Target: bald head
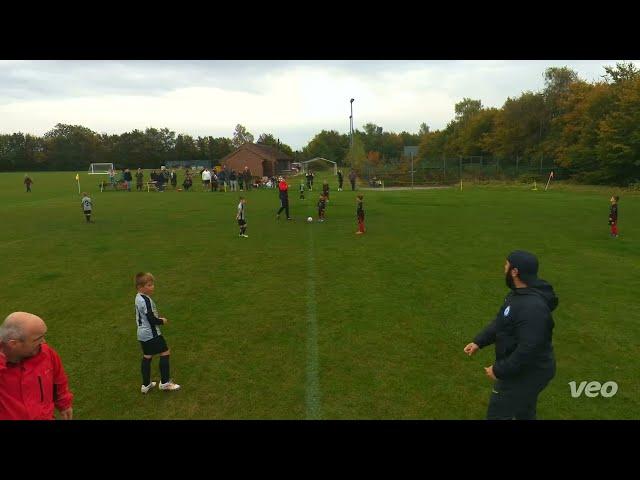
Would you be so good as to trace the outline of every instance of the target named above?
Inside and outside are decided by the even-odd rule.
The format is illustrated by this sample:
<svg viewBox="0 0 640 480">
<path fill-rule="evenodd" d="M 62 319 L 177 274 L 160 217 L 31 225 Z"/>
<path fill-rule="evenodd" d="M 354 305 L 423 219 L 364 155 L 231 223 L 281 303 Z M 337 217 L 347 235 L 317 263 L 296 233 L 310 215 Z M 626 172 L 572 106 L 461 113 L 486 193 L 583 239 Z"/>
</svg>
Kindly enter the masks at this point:
<svg viewBox="0 0 640 480">
<path fill-rule="evenodd" d="M 40 346 L 44 341 L 44 336 L 47 330 L 45 322 L 39 316 L 26 312 L 15 312 L 7 316 L 0 328 L 0 342 L 3 345 L 5 353 L 11 361 L 19 361 L 26 357 L 30 357 L 37 354 L 40 350 Z"/>
<path fill-rule="evenodd" d="M 46 332 L 46 325 L 42 319 L 36 315 L 25 312 L 15 312 L 7 316 L 0 328 L 0 341 L 11 340 L 11 339 L 22 340 L 27 336 L 30 336 L 35 333 Z M 5 338 L 4 332 L 11 334 L 9 338 Z"/>
</svg>

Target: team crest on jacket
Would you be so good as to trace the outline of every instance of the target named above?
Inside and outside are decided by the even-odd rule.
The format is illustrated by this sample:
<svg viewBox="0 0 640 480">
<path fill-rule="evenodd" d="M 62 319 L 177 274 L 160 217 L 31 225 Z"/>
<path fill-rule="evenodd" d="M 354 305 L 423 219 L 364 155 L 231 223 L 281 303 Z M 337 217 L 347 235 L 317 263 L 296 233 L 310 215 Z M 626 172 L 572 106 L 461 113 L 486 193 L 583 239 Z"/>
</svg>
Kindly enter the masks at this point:
<svg viewBox="0 0 640 480">
<path fill-rule="evenodd" d="M 510 306 L 507 306 L 504 311 L 503 315 L 505 316 L 503 317 L 507 317 L 510 311 Z"/>
</svg>

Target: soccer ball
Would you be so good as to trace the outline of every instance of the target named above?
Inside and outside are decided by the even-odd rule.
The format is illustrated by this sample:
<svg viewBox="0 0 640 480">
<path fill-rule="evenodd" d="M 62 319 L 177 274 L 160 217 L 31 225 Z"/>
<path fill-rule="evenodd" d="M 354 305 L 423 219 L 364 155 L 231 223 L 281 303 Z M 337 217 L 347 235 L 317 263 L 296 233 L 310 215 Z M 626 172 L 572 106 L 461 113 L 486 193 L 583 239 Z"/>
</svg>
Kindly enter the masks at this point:
<svg viewBox="0 0 640 480">
<path fill-rule="evenodd" d="M 311 223 L 312 221 L 313 223 L 313 219 L 312 217 L 308 217 L 307 220 L 307 221 Z"/>
</svg>

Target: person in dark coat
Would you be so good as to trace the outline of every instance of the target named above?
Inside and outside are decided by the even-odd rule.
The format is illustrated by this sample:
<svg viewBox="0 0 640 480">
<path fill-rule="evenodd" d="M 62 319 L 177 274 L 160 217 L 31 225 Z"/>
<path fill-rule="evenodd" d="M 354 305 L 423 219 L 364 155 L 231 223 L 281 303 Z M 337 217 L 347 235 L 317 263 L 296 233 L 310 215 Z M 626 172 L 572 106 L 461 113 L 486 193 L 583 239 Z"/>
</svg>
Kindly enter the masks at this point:
<svg viewBox="0 0 640 480">
<path fill-rule="evenodd" d="M 356 174 L 354 170 L 351 170 L 351 171 L 349 175 L 350 184 L 351 182 L 352 191 L 356 191 L 355 190 Z"/>
<path fill-rule="evenodd" d="M 553 378 L 556 372 L 556 364 L 552 340 L 553 324 L 552 311 L 558 306 L 558 299 L 551 285 L 537 277 L 538 269 L 538 261 L 535 255 L 524 251 L 514 251 L 507 257 L 504 269 L 506 284 L 510 290 L 498 312 L 495 319 L 464 348 L 464 352 L 470 356 L 483 347 L 494 344 L 496 360 L 491 366 L 485 368 L 485 373 L 494 383 L 487 412 L 487 419 L 535 419 L 538 396 Z"/>
</svg>

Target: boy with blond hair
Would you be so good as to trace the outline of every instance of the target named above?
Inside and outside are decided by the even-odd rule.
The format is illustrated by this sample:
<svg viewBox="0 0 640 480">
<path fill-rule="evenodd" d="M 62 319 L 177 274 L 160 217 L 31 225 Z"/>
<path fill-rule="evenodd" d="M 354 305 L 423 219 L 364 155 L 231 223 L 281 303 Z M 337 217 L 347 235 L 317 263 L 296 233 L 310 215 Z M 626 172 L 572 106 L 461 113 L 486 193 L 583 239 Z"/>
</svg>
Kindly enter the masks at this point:
<svg viewBox="0 0 640 480">
<path fill-rule="evenodd" d="M 156 306 L 151 297 L 155 290 L 154 277 L 151 273 L 138 273 L 135 277 L 135 284 L 138 293 L 135 298 L 135 305 L 137 329 L 137 337 L 142 347 L 143 355 L 141 367 L 142 380 L 141 392 L 145 394 L 157 385 L 151 381 L 151 363 L 154 355 L 160 355 L 160 371 L 161 377 L 159 390 L 171 391 L 180 389 L 180 385 L 173 382 L 170 377 L 170 366 L 169 359 L 170 351 L 165 340 L 160 331 L 159 325 L 167 325 L 168 319 L 159 316 Z"/>
</svg>

